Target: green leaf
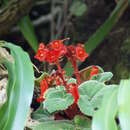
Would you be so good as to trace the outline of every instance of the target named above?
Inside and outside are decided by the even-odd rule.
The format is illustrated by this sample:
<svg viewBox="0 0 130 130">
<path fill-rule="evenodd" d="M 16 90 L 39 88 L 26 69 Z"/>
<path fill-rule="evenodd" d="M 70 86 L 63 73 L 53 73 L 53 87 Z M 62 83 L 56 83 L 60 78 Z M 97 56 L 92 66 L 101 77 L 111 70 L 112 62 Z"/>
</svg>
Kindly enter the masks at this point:
<svg viewBox="0 0 130 130">
<path fill-rule="evenodd" d="M 101 27 L 91 36 L 85 44 L 85 48 L 87 52 L 88 53 L 90 54 L 98 45 L 99 47 L 99 43 L 100 45 L 104 39 L 108 34 L 111 30 L 112 28 L 117 22 L 127 7 L 127 2 L 123 0 L 120 0 L 117 4 L 115 8 L 109 17 Z"/>
<path fill-rule="evenodd" d="M 93 66 L 89 66 L 79 71 L 80 75 L 80 79 L 83 81 L 89 80 L 90 78 L 90 73 L 91 71 Z M 104 71 L 101 67 L 96 65 L 96 67 L 98 67 L 99 72 L 97 73 L 103 73 Z"/>
<path fill-rule="evenodd" d="M 119 114 L 119 118 L 122 130 L 129 130 L 130 128 L 130 104 L 129 106 L 130 98 L 130 79 L 128 80 L 121 80 L 120 86 L 119 89 L 118 100 Z"/>
<path fill-rule="evenodd" d="M 9 75 L 8 83 L 7 88 L 7 100 L 4 105 L 0 108 L 0 118 L 1 116 L 0 123 L 0 129 L 5 130 L 23 130 L 27 116 L 28 112 L 29 112 L 30 106 L 32 99 L 34 87 L 34 76 L 33 67 L 29 57 L 27 53 L 24 52 L 21 48 L 10 43 L 5 42 L 4 47 L 5 47 L 9 48 L 14 59 L 14 63 L 11 63 L 7 61 L 9 60 L 5 60 L 2 62 L 7 68 Z"/>
<path fill-rule="evenodd" d="M 72 76 L 74 70 L 71 62 L 69 61 L 68 61 L 65 67 L 66 75 L 68 76 Z"/>
<path fill-rule="evenodd" d="M 76 126 L 81 127 L 87 128 L 91 128 L 91 120 L 85 116 L 77 115 L 74 117 L 74 122 Z"/>
<path fill-rule="evenodd" d="M 93 80 L 89 80 L 91 81 L 87 81 L 83 83 L 79 86 L 79 91 L 80 97 L 78 103 L 80 109 L 83 113 L 87 115 L 92 116 L 95 111 L 99 108 L 100 108 L 100 107 L 104 93 L 112 89 L 117 88 L 117 85 L 109 85 L 105 86 L 103 83 Z"/>
<path fill-rule="evenodd" d="M 43 109 L 43 108 L 42 104 L 39 109 L 38 109 L 34 112 L 31 114 L 31 118 L 34 120 L 36 120 L 40 122 L 46 121 L 49 120 L 54 120 L 54 116 L 50 114 L 47 110 Z"/>
<path fill-rule="evenodd" d="M 98 111 L 95 112 L 92 123 L 92 130 L 117 130 L 116 120 L 115 122 L 115 120 L 118 108 L 117 101 L 117 90 L 119 89 L 115 88 L 113 89 L 112 89 L 109 91 L 105 93 L 102 104 Z"/>
<path fill-rule="evenodd" d="M 3 106 L 1 107 L 0 108 L 0 118 L 1 116 L 0 123 L 0 129 L 2 129 L 6 123 L 7 119 L 8 121 L 9 109 L 9 103 L 11 99 L 10 96 L 11 98 L 11 92 L 16 81 L 16 77 L 13 64 L 11 63 L 7 60 L 6 59 L 1 61 L 1 60 L 0 58 L 0 62 L 5 65 L 8 71 L 8 75 L 9 79 L 8 77 L 8 83 L 6 87 L 7 96 L 7 100 Z"/>
<path fill-rule="evenodd" d="M 43 122 L 36 126 L 32 127 L 32 130 L 74 130 L 74 126 L 72 122 L 70 121 L 60 120 L 62 121 L 49 121 Z"/>
<path fill-rule="evenodd" d="M 52 88 L 48 89 L 48 90 L 45 95 L 45 101 L 43 102 L 44 106 L 44 108 L 45 108 L 51 113 L 56 111 L 63 110 L 67 109 L 70 105 L 72 105 L 74 100 L 71 94 L 67 93 L 65 92 L 67 91 L 65 91 L 63 86 L 58 86 L 60 87 Z"/>
<path fill-rule="evenodd" d="M 95 110 L 98 106 L 97 106 L 94 104 L 93 103 L 95 100 L 96 93 L 97 95 L 105 86 L 104 84 L 94 80 L 89 80 L 91 81 L 87 81 L 83 83 L 79 86 L 79 91 L 80 97 L 78 103 L 79 107 L 81 111 L 82 112 L 87 115 L 92 116 Z M 100 103 L 100 101 L 99 99 L 98 103 L 95 104 L 98 104 Z M 102 95 L 103 97 L 103 92 Z"/>
<path fill-rule="evenodd" d="M 66 120 L 61 120 L 57 121 L 46 121 L 39 124 L 35 126 L 30 127 L 33 129 L 31 130 L 92 130 L 90 128 L 86 128 L 82 126 L 76 126 L 74 123 L 74 122 Z"/>
<path fill-rule="evenodd" d="M 110 72 L 103 72 L 105 73 L 101 73 L 92 77 L 92 80 L 96 80 L 100 82 L 105 82 L 110 80 L 113 76 L 114 75 Z"/>
<path fill-rule="evenodd" d="M 20 30 L 27 41 L 34 51 L 36 52 L 38 48 L 38 42 L 37 38 L 35 34 L 34 28 L 30 19 L 29 16 L 26 16 L 22 17 L 18 23 L 18 25 L 20 29 Z M 5 6 L 8 5 L 8 4 L 10 0 L 3 0 L 3 3 Z"/>
<path fill-rule="evenodd" d="M 22 17 L 18 23 L 18 25 L 23 35 L 28 42 L 29 44 L 35 52 L 37 51 L 38 47 L 38 41 L 35 34 L 33 26 L 29 17 L 30 16 L 24 16 L 23 19 Z"/>
<path fill-rule="evenodd" d="M 70 9 L 71 14 L 75 15 L 76 16 L 80 16 L 84 14 L 87 10 L 87 8 L 86 4 L 79 0 L 75 1 L 74 1 L 71 6 Z"/>
</svg>

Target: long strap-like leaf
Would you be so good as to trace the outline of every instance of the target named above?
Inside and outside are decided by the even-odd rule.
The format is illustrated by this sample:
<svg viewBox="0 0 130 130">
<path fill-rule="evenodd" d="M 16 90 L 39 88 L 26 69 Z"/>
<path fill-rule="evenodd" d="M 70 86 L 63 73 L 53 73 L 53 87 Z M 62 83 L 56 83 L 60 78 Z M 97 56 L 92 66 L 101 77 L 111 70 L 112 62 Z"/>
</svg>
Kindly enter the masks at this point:
<svg viewBox="0 0 130 130">
<path fill-rule="evenodd" d="M 32 64 L 29 57 L 27 53 L 22 50 L 21 48 L 10 43 L 7 43 L 5 42 L 4 46 L 10 49 L 12 55 L 14 59 L 14 63 L 10 64 L 7 63 L 7 67 L 9 74 L 9 78 L 7 87 L 7 91 L 8 97 L 7 101 L 0 110 L 0 115 L 2 115 L 0 122 L 3 125 L 0 125 L 0 129 L 3 130 L 23 130 L 27 116 L 28 112 L 29 112 L 30 106 L 32 99 L 34 87 L 34 74 Z M 4 114 L 1 113 L 4 112 Z M 14 77 L 16 78 L 13 78 Z M 6 113 L 8 114 L 5 114 Z"/>
<path fill-rule="evenodd" d="M 109 92 L 105 93 L 105 95 L 103 99 L 103 102 L 100 109 L 94 114 L 92 125 L 92 130 L 117 130 L 117 126 L 115 121 L 115 117 L 117 112 L 117 87 L 116 89 L 108 91 Z"/>
<path fill-rule="evenodd" d="M 24 37 L 27 41 L 28 43 L 36 53 L 37 49 L 38 49 L 38 41 L 35 33 L 34 28 L 30 19 L 29 15 L 27 15 L 23 17 L 19 20 L 18 25 L 20 29 L 20 30 L 22 33 Z M 3 2 L 4 6 L 9 5 L 7 4 L 11 1 L 9 0 L 3 0 Z"/>
<path fill-rule="evenodd" d="M 115 8 L 109 17 L 103 25 L 91 36 L 85 44 L 85 49 L 87 53 L 91 54 L 94 49 L 100 44 L 101 44 L 101 43 L 111 30 L 113 26 L 114 26 L 121 16 L 127 7 L 128 5 L 128 0 L 120 0 L 117 4 Z M 73 73 L 69 73 L 73 70 L 71 66 L 69 64 L 71 63 L 67 63 L 65 67 L 65 69 L 68 75 L 70 76 Z M 70 66 L 69 68 L 68 70 L 68 66 Z"/>
<path fill-rule="evenodd" d="M 121 129 L 124 130 L 130 130 L 130 79 L 128 80 L 121 80 L 119 91 L 118 98 L 119 115 L 120 125 L 121 123 Z"/>
<path fill-rule="evenodd" d="M 0 109 L 0 129 L 2 130 L 4 126 L 8 119 L 9 113 L 9 105 L 11 98 L 10 99 L 11 95 L 11 91 L 13 90 L 14 85 L 16 81 L 16 77 L 14 69 L 14 65 L 8 61 L 7 60 L 4 60 L 0 61 L 0 63 L 3 63 L 6 67 L 8 71 L 8 75 L 9 79 L 8 77 L 8 83 L 6 87 L 7 96 L 7 100 Z"/>
<path fill-rule="evenodd" d="M 101 43 L 111 30 L 113 26 L 114 26 L 121 16 L 126 9 L 127 9 L 128 5 L 128 0 L 120 0 L 117 4 L 117 5 L 109 17 L 103 25 L 91 36 L 85 44 L 85 48 L 87 52 L 88 53 L 90 54 L 100 43 L 101 45 Z"/>
<path fill-rule="evenodd" d="M 35 34 L 34 28 L 30 19 L 29 16 L 24 16 L 23 19 L 22 17 L 18 23 L 18 25 L 23 35 L 29 44 L 35 52 L 37 51 L 38 47 L 38 42 L 37 38 Z"/>
</svg>

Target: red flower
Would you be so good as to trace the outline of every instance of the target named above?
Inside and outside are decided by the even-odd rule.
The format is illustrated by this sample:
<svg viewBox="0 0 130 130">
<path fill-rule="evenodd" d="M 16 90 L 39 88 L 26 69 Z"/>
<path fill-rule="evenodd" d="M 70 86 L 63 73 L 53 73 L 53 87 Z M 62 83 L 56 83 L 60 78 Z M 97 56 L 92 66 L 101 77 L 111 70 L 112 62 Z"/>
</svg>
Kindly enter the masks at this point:
<svg viewBox="0 0 130 130">
<path fill-rule="evenodd" d="M 67 51 L 66 47 L 63 43 L 63 40 L 55 40 L 53 41 L 49 44 L 51 49 L 55 51 L 55 52 L 60 54 L 59 55 L 61 58 L 64 54 L 65 56 L 65 54 Z"/>
<path fill-rule="evenodd" d="M 70 92 L 74 98 L 74 103 L 78 104 L 77 103 L 79 98 L 78 85 L 74 83 L 70 83 L 68 86 L 69 90 L 69 94 Z"/>
<path fill-rule="evenodd" d="M 37 98 L 37 101 L 40 102 L 44 101 L 44 95 L 46 91 L 48 88 L 48 84 L 46 79 L 43 79 L 40 84 L 41 89 L 41 93 L 39 98 Z"/>
<path fill-rule="evenodd" d="M 63 40 L 55 40 L 50 43 L 45 47 L 46 46 L 42 43 L 40 44 L 36 55 L 35 54 L 35 58 L 42 62 L 45 61 L 51 63 L 53 63 L 59 60 L 59 58 L 60 58 L 65 55 L 65 54 L 67 50 L 63 43 Z"/>
<path fill-rule="evenodd" d="M 85 60 L 88 56 L 88 55 L 84 49 L 82 44 L 78 44 L 78 46 L 76 48 L 76 55 L 77 59 L 78 59 L 83 62 L 84 60 L 85 62 Z"/>
<path fill-rule="evenodd" d="M 57 52 L 52 50 L 48 52 L 46 56 L 46 61 L 50 63 L 52 63 L 56 62 L 59 58 L 59 52 Z"/>
<path fill-rule="evenodd" d="M 43 43 L 40 43 L 38 50 L 35 56 L 35 58 L 42 62 L 46 60 L 46 56 L 48 52 L 48 50 Z"/>
<path fill-rule="evenodd" d="M 92 66 L 92 68 L 90 74 L 90 79 L 95 75 L 97 75 L 99 71 L 98 67 L 96 66 Z"/>
<path fill-rule="evenodd" d="M 50 46 L 53 50 L 58 51 L 63 50 L 61 49 L 65 46 L 64 45 L 62 40 L 55 40 L 51 42 L 50 45 Z"/>
</svg>

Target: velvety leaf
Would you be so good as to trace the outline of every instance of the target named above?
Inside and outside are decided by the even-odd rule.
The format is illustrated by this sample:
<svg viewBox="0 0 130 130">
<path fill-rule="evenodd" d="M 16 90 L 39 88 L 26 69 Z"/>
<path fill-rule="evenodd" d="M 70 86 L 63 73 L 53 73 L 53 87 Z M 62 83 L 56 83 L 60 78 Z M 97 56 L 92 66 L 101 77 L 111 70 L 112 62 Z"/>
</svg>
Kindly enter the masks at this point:
<svg viewBox="0 0 130 130">
<path fill-rule="evenodd" d="M 101 82 L 105 82 L 110 80 L 113 76 L 114 75 L 110 72 L 103 72 L 105 73 L 101 73 L 92 77 L 92 81 L 93 79 L 98 81 Z"/>
<path fill-rule="evenodd" d="M 84 69 L 79 71 L 81 81 L 83 82 L 87 80 L 89 80 L 90 77 L 90 73 L 92 69 L 92 66 L 89 66 L 85 68 Z M 97 68 L 98 66 L 99 73 L 103 73 L 104 71 L 101 67 L 96 65 Z"/>
<path fill-rule="evenodd" d="M 36 126 L 33 126 L 35 127 L 31 130 L 74 130 L 74 124 L 73 126 L 72 122 L 68 121 L 46 121 L 48 122 L 43 122 Z"/>
<path fill-rule="evenodd" d="M 63 86 L 59 86 L 59 87 L 47 89 L 49 90 L 47 91 L 45 97 L 45 101 L 43 102 L 44 106 L 44 108 L 45 108 L 51 113 L 56 111 L 63 110 L 67 109 L 69 106 L 73 104 L 74 100 L 71 94 L 67 93 L 65 92 L 67 91 L 65 91 Z"/>
<path fill-rule="evenodd" d="M 46 121 L 49 120 L 54 120 L 54 116 L 50 114 L 47 110 L 43 109 L 43 108 L 42 104 L 39 108 L 40 109 L 38 109 L 31 114 L 31 118 L 34 120 L 36 120 L 40 122 Z"/>
<path fill-rule="evenodd" d="M 130 102 L 129 104 L 130 100 L 130 80 L 121 80 L 120 86 L 119 89 L 118 100 L 119 114 L 118 113 L 121 126 L 121 129 L 124 130 L 129 130 L 130 128 L 130 104 L 129 106 Z"/>
<path fill-rule="evenodd" d="M 92 104 L 93 99 L 96 94 L 104 87 L 106 86 L 104 84 L 94 80 L 89 80 L 91 81 L 87 81 L 83 83 L 79 86 L 79 91 L 80 97 L 78 103 L 79 107 L 81 111 L 82 112 L 87 115 L 92 116 L 94 112 L 96 107 L 93 106 L 96 106 Z M 103 93 L 102 94 L 103 96 Z"/>
<path fill-rule="evenodd" d="M 100 107 L 104 93 L 108 91 L 117 87 L 117 85 L 109 85 L 105 86 L 103 83 L 93 80 L 89 80 L 91 81 L 87 81 L 83 83 L 79 86 L 79 91 L 80 97 L 78 103 L 80 109 L 83 113 L 87 115 L 92 116 L 95 111 Z"/>
<path fill-rule="evenodd" d="M 96 93 L 93 97 L 91 101 L 92 106 L 95 108 L 99 108 L 101 104 L 104 94 L 105 93 L 114 89 L 118 87 L 118 85 L 106 85 L 106 86 Z"/>
<path fill-rule="evenodd" d="M 63 120 L 59 120 L 61 121 L 49 121 L 43 122 L 33 127 L 32 126 L 32 130 L 92 130 L 89 128 L 85 128 L 81 126 L 82 127 L 76 126 L 75 125 L 72 121 Z"/>
<path fill-rule="evenodd" d="M 104 95 L 103 101 L 101 107 L 100 106 L 99 110 L 96 111 L 93 117 L 92 126 L 92 130 L 117 130 L 116 120 L 115 122 L 115 120 L 118 108 L 117 103 L 117 91 L 118 89 L 116 88 L 115 88 L 111 89 L 112 90 L 106 92 Z"/>
<path fill-rule="evenodd" d="M 76 126 L 87 128 L 89 128 L 87 129 L 91 128 L 91 120 L 85 116 L 81 115 L 83 116 L 79 115 L 76 115 L 74 118 L 74 122 Z"/>
<path fill-rule="evenodd" d="M 2 63 L 6 65 L 9 75 L 8 83 L 7 88 L 7 100 L 0 110 L 1 119 L 0 122 L 0 128 L 3 130 L 23 130 L 27 116 L 28 112 L 29 112 L 30 106 L 32 99 L 34 87 L 34 76 L 33 67 L 29 57 L 27 53 L 24 52 L 21 48 L 10 43 L 4 42 L 4 46 L 10 49 L 12 55 L 14 59 L 14 63 L 10 63 L 6 61 Z"/>
</svg>

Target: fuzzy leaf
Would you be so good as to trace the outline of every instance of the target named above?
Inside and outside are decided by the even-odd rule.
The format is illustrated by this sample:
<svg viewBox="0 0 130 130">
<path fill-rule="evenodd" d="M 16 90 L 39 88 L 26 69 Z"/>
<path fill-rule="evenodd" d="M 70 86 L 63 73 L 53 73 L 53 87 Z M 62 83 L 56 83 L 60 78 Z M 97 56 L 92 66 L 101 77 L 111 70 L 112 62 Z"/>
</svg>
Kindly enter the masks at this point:
<svg viewBox="0 0 130 130">
<path fill-rule="evenodd" d="M 30 130 L 92 130 L 90 128 L 86 128 L 82 126 L 75 126 L 75 124 L 71 121 L 63 120 L 59 120 L 61 121 L 46 121 L 39 124 L 35 126 L 30 127 L 33 128 Z"/>
<path fill-rule="evenodd" d="M 40 109 L 38 109 L 31 114 L 31 118 L 34 120 L 36 120 L 40 122 L 46 121 L 49 120 L 54 120 L 53 114 L 52 116 L 47 110 L 43 109 L 43 108 L 42 104 L 39 108 Z"/>
<path fill-rule="evenodd" d="M 65 92 L 67 91 L 65 91 L 63 86 L 60 86 L 60 87 L 47 89 L 49 90 L 47 91 L 45 97 L 45 101 L 43 102 L 44 106 L 44 108 L 45 108 L 51 113 L 56 111 L 63 110 L 67 109 L 69 106 L 73 104 L 74 100 L 71 94 L 67 93 Z"/>
<path fill-rule="evenodd" d="M 92 69 L 92 66 L 89 66 L 85 68 L 84 69 L 79 71 L 81 81 L 83 82 L 87 80 L 89 80 L 90 76 L 90 73 Z M 104 71 L 101 67 L 96 65 L 96 67 L 98 67 L 99 72 L 97 73 L 103 73 Z"/>
<path fill-rule="evenodd" d="M 82 112 L 87 115 L 92 116 L 96 109 L 100 107 L 103 96 L 105 92 L 110 90 L 118 86 L 114 85 L 106 86 L 102 83 L 94 80 L 89 80 L 91 81 L 87 81 L 81 84 L 79 87 L 80 98 L 78 102 L 79 107 Z"/>
<path fill-rule="evenodd" d="M 98 81 L 101 82 L 105 82 L 110 80 L 113 76 L 114 75 L 110 72 L 103 72 L 105 73 L 101 73 L 92 77 L 92 81 L 93 79 Z"/>
<path fill-rule="evenodd" d="M 68 121 L 48 121 L 50 122 L 45 122 L 41 123 L 33 128 L 32 130 L 73 130 L 74 129 L 74 125 Z"/>
</svg>

